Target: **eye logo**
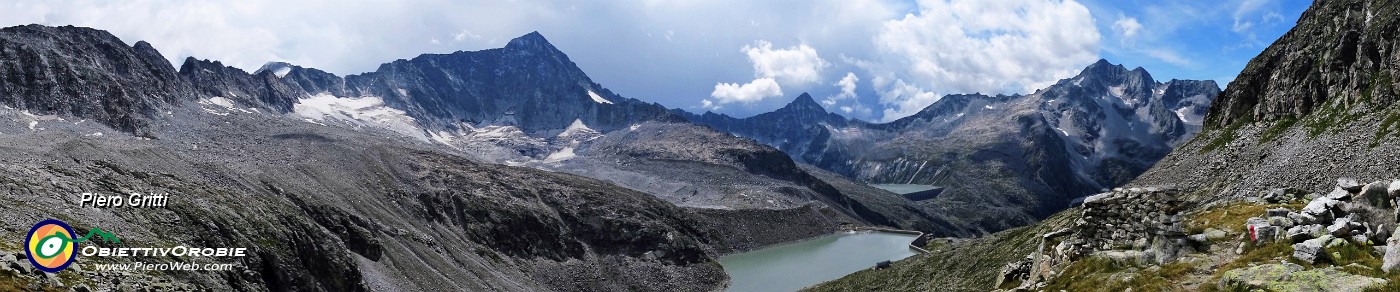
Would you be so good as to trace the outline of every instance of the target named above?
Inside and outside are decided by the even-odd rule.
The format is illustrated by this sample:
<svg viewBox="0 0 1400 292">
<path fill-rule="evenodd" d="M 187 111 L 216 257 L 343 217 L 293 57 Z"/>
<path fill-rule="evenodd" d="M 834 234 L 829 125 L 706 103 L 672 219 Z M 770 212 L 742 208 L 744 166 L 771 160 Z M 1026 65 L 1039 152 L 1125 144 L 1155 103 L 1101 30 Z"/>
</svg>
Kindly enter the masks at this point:
<svg viewBox="0 0 1400 292">
<path fill-rule="evenodd" d="M 32 265 L 38 269 L 45 272 L 56 273 L 68 267 L 74 261 L 77 242 L 73 240 L 75 233 L 69 225 L 61 221 L 53 219 L 48 219 L 38 223 L 31 228 L 25 243 L 27 255 Z"/>
</svg>

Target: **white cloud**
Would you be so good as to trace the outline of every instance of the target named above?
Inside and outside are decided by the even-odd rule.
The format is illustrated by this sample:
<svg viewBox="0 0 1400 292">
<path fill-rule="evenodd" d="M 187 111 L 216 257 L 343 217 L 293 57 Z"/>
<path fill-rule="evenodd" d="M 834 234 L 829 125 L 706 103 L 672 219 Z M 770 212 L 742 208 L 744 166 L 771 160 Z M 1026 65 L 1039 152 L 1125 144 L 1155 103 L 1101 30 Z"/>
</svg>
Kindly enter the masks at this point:
<svg viewBox="0 0 1400 292">
<path fill-rule="evenodd" d="M 785 49 L 773 49 L 771 42 L 760 40 L 751 45 L 745 45 L 740 51 L 746 55 L 753 67 L 755 79 L 747 84 L 717 82 L 711 94 L 712 100 L 708 99 L 702 100 L 702 107 L 714 109 L 721 105 L 731 103 L 751 103 L 782 95 L 779 79 L 784 84 L 804 84 L 821 81 L 821 69 L 830 65 L 818 56 L 816 50 L 804 44 Z"/>
<path fill-rule="evenodd" d="M 716 84 L 711 95 L 714 101 L 707 99 L 702 101 L 702 105 L 709 108 L 719 105 L 738 102 L 741 103 L 750 103 L 762 100 L 766 98 L 779 96 L 783 95 L 781 89 L 777 82 L 772 78 L 758 78 L 749 83 L 740 85 L 736 83 L 720 83 Z"/>
<path fill-rule="evenodd" d="M 1143 28 L 1136 18 L 1124 16 L 1120 14 L 1119 18 L 1113 25 L 1115 30 L 1126 39 L 1131 39 L 1137 36 L 1138 32 Z"/>
<path fill-rule="evenodd" d="M 895 80 L 892 86 L 888 90 L 881 92 L 880 99 L 883 104 L 892 105 L 894 107 L 887 107 L 883 112 L 883 121 L 887 122 L 891 121 L 914 114 L 936 101 L 941 97 L 924 89 L 908 83 L 902 80 Z"/>
<path fill-rule="evenodd" d="M 1175 65 L 1185 67 L 1194 66 L 1195 63 L 1181 56 L 1174 51 L 1160 48 L 1149 48 L 1140 50 L 1143 54 L 1144 53 L 1150 57 Z"/>
<path fill-rule="evenodd" d="M 883 23 L 881 31 L 874 37 L 876 55 L 868 62 L 856 62 L 871 73 L 885 113 L 884 120 L 891 120 L 917 112 L 938 99 L 936 93 L 1026 93 L 1048 85 L 1059 79 L 1072 76 L 1088 64 L 1097 60 L 1101 36 L 1088 9 L 1074 0 L 1013 0 L 1007 1 L 930 0 L 918 2 L 918 11 Z"/>
<path fill-rule="evenodd" d="M 1247 18 L 1250 14 L 1260 9 L 1268 0 L 1245 0 L 1240 2 L 1233 15 L 1234 19 L 1232 30 L 1237 33 L 1247 33 L 1253 26 L 1255 23 Z"/>
<path fill-rule="evenodd" d="M 844 77 L 833 85 L 837 86 L 841 89 L 837 94 L 826 98 L 821 102 L 827 106 L 833 106 L 839 101 L 850 99 L 854 99 L 856 95 L 855 91 L 857 87 L 857 83 L 860 79 L 852 72 L 847 72 Z"/>
<path fill-rule="evenodd" d="M 771 42 L 760 40 L 751 46 L 746 44 L 740 51 L 745 53 L 752 64 L 756 78 L 775 78 L 788 85 L 819 82 L 821 78 L 820 74 L 823 68 L 830 65 L 818 56 L 817 51 L 804 43 L 797 46 L 784 49 L 773 49 Z"/>
</svg>

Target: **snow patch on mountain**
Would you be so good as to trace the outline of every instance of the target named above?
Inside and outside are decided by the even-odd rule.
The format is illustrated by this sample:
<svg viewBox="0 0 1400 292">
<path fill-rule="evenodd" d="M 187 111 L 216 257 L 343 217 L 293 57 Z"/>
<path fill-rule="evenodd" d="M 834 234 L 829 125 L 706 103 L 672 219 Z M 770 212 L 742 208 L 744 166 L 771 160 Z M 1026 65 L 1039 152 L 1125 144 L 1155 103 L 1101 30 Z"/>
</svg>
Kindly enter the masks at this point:
<svg viewBox="0 0 1400 292">
<path fill-rule="evenodd" d="M 414 118 L 408 116 L 404 111 L 386 106 L 381 98 L 374 96 L 367 96 L 355 98 L 346 98 L 323 93 L 301 99 L 292 109 L 297 115 L 324 123 L 329 122 L 337 122 L 357 128 L 366 127 L 383 129 L 399 133 L 422 141 L 429 142 L 430 138 L 420 126 Z"/>
<path fill-rule="evenodd" d="M 277 69 L 273 71 L 273 74 L 279 78 L 285 77 L 292 69 L 289 67 L 283 67 Z"/>
<path fill-rule="evenodd" d="M 593 91 L 591 90 L 587 90 L 587 93 L 592 100 L 600 104 L 612 104 L 614 103 L 602 97 Z"/>
</svg>

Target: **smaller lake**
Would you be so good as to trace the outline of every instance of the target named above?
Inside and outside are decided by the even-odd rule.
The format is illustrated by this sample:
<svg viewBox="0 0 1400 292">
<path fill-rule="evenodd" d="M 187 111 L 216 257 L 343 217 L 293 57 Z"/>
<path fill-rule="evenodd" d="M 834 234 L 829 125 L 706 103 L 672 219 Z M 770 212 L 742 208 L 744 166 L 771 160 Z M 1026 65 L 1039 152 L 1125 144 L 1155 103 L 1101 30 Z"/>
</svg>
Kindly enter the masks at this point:
<svg viewBox="0 0 1400 292">
<path fill-rule="evenodd" d="M 858 271 L 874 267 L 876 263 L 887 260 L 897 260 L 918 254 L 908 246 L 918 236 L 907 234 L 876 232 L 855 232 L 829 235 L 814 239 L 771 247 L 722 257 L 720 263 L 731 278 L 731 284 L 727 291 L 792 291 L 839 278 Z"/>
<path fill-rule="evenodd" d="M 899 194 L 904 197 L 914 201 L 920 201 L 932 199 L 938 196 L 942 192 L 942 188 L 928 185 L 910 184 L 871 184 L 870 186 L 882 189 Z"/>
<path fill-rule="evenodd" d="M 938 187 L 926 185 L 912 184 L 870 184 L 870 186 L 882 189 L 902 195 L 907 194 L 920 192 L 937 189 Z"/>
</svg>

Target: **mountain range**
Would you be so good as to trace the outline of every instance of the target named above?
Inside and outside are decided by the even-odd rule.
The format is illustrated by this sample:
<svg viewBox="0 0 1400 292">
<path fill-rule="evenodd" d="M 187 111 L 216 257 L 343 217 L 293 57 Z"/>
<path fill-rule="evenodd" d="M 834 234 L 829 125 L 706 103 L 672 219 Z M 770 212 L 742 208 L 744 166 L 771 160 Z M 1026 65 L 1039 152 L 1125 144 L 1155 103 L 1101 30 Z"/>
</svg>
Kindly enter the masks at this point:
<svg viewBox="0 0 1400 292">
<path fill-rule="evenodd" d="M 881 124 L 849 119 L 829 112 L 805 93 L 782 109 L 742 119 L 713 113 L 697 114 L 673 111 L 695 122 L 758 141 L 784 151 L 795 159 L 869 184 L 921 184 L 943 187 L 941 195 L 918 203 L 931 213 L 972 229 L 960 230 L 961 235 L 983 234 L 1032 223 L 1067 207 L 1073 199 L 1119 186 L 1133 179 L 1200 130 L 1206 110 L 1220 90 L 1214 81 L 1176 80 L 1157 82 L 1144 68 L 1127 69 L 1100 59 L 1077 75 L 1028 95 L 992 96 L 977 94 L 947 95 L 914 115 Z"/>
<path fill-rule="evenodd" d="M 272 62 L 251 73 L 213 61 L 189 57 L 176 69 L 148 43 L 127 44 L 106 32 L 89 28 L 30 25 L 0 29 L 0 101 L 5 153 L 0 173 L 7 196 L 0 227 L 13 234 L 44 218 L 64 218 L 77 227 L 110 229 L 129 242 L 184 242 L 252 247 L 256 256 L 238 259 L 245 270 L 219 274 L 171 272 L 168 278 L 97 271 L 68 271 L 92 280 L 86 286 L 161 282 L 161 288 L 225 287 L 229 289 L 362 290 L 394 287 L 410 290 L 712 290 L 727 281 L 715 261 L 719 255 L 826 234 L 851 226 L 870 225 L 924 231 L 940 236 L 973 236 L 1028 224 L 1068 207 L 1072 199 L 1129 181 L 1200 129 L 1203 112 L 1220 89 L 1211 81 L 1155 81 L 1141 68 L 1132 70 L 1100 60 L 1076 76 L 1026 96 L 948 95 L 913 116 L 882 124 L 852 120 L 827 112 L 806 93 L 778 111 L 742 119 L 713 114 L 697 115 L 618 95 L 593 81 L 539 33 L 526 34 L 498 49 L 426 55 L 382 64 L 376 71 L 346 77 L 286 63 Z M 169 209 L 112 210 L 74 207 L 76 194 L 84 192 L 163 192 L 177 195 Z M 868 185 L 882 182 L 943 186 L 944 192 L 931 200 L 915 201 Z M 53 278 L 26 278 L 26 288 L 73 285 Z"/>
</svg>

